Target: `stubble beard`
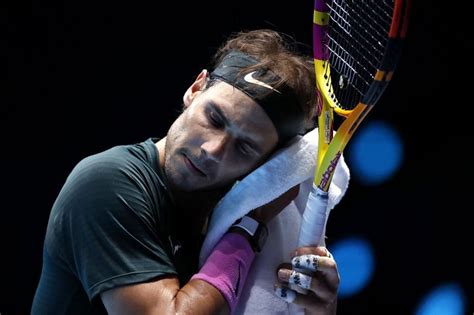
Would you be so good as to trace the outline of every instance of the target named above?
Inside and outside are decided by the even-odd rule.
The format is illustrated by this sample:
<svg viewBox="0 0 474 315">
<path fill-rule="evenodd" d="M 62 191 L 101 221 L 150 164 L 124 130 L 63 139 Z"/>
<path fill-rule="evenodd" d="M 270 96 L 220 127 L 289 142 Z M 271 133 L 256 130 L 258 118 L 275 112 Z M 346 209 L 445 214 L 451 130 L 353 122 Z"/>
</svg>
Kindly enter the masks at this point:
<svg viewBox="0 0 474 315">
<path fill-rule="evenodd" d="M 172 186 L 173 190 L 184 191 L 191 191 L 190 187 L 188 187 L 186 177 L 190 174 L 186 174 L 184 169 L 177 168 L 178 159 L 182 159 L 182 155 L 179 148 L 180 143 L 180 139 L 179 135 L 184 133 L 184 129 L 179 125 L 184 125 L 178 120 L 183 118 L 180 115 L 172 125 L 169 130 L 167 134 L 165 145 L 164 170 L 168 180 L 169 184 Z"/>
</svg>

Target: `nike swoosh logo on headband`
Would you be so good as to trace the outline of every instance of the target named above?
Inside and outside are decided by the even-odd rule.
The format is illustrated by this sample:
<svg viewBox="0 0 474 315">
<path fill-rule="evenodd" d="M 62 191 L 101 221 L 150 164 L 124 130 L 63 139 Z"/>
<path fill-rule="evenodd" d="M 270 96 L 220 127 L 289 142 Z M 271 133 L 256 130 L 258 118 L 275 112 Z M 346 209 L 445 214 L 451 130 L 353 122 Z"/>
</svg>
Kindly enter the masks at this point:
<svg viewBox="0 0 474 315">
<path fill-rule="evenodd" d="M 253 76 L 256 72 L 257 71 L 253 71 L 244 76 L 244 80 L 249 83 L 255 84 L 272 90 L 276 92 L 281 94 L 281 92 L 275 89 L 269 85 L 265 83 L 254 78 Z"/>
</svg>

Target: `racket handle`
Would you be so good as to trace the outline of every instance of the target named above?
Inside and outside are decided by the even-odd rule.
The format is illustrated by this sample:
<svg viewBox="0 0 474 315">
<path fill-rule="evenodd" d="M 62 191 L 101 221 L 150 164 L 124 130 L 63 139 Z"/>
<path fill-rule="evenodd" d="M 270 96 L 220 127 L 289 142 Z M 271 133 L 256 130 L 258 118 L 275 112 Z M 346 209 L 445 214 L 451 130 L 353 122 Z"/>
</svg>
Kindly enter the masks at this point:
<svg viewBox="0 0 474 315">
<path fill-rule="evenodd" d="M 319 246 L 323 240 L 327 215 L 328 197 L 328 193 L 320 189 L 313 183 L 312 187 L 309 194 L 305 209 L 303 213 L 298 242 L 298 247 L 307 246 Z M 301 294 L 307 294 L 308 290 L 301 288 L 294 284 L 290 284 L 290 288 Z M 294 268 L 296 271 L 305 272 L 305 270 Z"/>
<path fill-rule="evenodd" d="M 325 226 L 327 219 L 328 193 L 319 188 L 313 183 L 302 218 L 298 243 L 298 247 L 305 246 L 318 246 L 324 243 L 324 238 Z"/>
</svg>

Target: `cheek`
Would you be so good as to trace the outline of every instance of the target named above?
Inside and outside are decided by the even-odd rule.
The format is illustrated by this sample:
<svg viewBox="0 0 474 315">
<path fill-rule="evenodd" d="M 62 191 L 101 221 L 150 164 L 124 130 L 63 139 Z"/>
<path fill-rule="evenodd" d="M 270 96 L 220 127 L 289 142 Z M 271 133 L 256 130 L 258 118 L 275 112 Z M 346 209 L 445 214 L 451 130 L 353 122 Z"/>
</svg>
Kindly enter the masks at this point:
<svg viewBox="0 0 474 315">
<path fill-rule="evenodd" d="M 166 150 L 170 153 L 179 141 L 180 132 L 179 131 L 180 127 L 179 126 L 179 121 L 175 121 L 171 126 L 169 130 L 168 131 L 166 145 Z"/>
<path fill-rule="evenodd" d="M 196 147 L 200 145 L 204 128 L 200 124 L 194 117 L 190 117 L 190 115 L 186 115 L 186 111 L 171 125 L 167 135 L 167 146 L 166 150 L 168 156 L 175 155 L 181 151 L 185 150 L 189 150 Z"/>
<path fill-rule="evenodd" d="M 168 132 L 168 136 L 175 141 L 179 141 L 179 139 L 185 138 L 190 131 L 191 125 L 192 127 L 192 122 L 189 116 L 187 111 L 186 111 L 180 115 L 175 121 L 170 128 Z"/>
<path fill-rule="evenodd" d="M 169 158 L 175 155 L 179 149 L 183 147 L 186 139 L 186 130 L 182 127 L 183 123 L 179 117 L 170 127 L 167 134 L 165 153 L 166 157 Z"/>
</svg>

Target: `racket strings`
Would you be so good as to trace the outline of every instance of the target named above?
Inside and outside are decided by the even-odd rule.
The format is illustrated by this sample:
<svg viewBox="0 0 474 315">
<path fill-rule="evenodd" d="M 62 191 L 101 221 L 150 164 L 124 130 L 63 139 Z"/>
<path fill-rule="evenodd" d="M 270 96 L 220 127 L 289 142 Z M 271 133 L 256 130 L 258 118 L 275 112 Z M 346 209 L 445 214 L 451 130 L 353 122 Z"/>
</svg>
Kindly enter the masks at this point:
<svg viewBox="0 0 474 315">
<path fill-rule="evenodd" d="M 346 33 L 351 34 L 357 35 L 361 39 L 372 48 L 379 53 L 383 53 L 383 47 L 373 46 L 373 41 L 369 41 L 369 37 L 372 38 L 378 37 L 383 40 L 383 36 L 377 27 L 366 21 L 364 17 L 359 14 L 360 11 L 364 11 L 357 4 L 353 5 L 358 9 L 356 10 L 352 7 L 350 7 L 346 4 L 347 9 L 344 9 L 340 3 L 334 2 L 334 6 L 331 7 L 333 15 L 332 17 L 334 21 L 341 19 L 343 23 L 340 23 L 338 26 L 343 28 Z M 344 12 L 344 15 L 337 11 Z"/>
<path fill-rule="evenodd" d="M 350 25 L 347 18 L 348 12 L 341 8 L 340 12 L 333 10 L 330 23 L 336 23 L 339 27 L 333 27 L 332 30 L 336 30 L 332 35 L 328 34 L 329 43 L 327 47 L 330 52 L 330 55 L 334 55 L 331 59 L 331 69 L 338 69 L 339 73 L 343 73 L 347 76 L 345 80 L 350 82 L 354 82 L 363 79 L 358 73 L 357 69 L 354 67 L 354 63 L 357 63 L 357 60 L 353 58 L 353 53 L 358 53 L 352 48 L 354 48 L 348 39 L 351 35 L 347 31 Z M 345 97 L 346 103 L 348 98 L 355 100 L 358 96 L 358 94 L 354 94 L 354 91 L 345 90 Z M 336 97 L 334 91 L 330 89 L 335 86 L 331 80 L 329 86 L 331 96 L 338 106 L 343 107 L 338 102 L 338 98 Z M 332 75 L 336 80 L 336 84 L 341 85 L 345 82 L 337 82 L 338 77 L 340 81 L 343 77 L 332 74 Z M 357 93 L 362 93 L 362 91 L 357 89 L 360 83 L 352 84 Z M 345 45 L 341 45 L 334 39 L 336 37 L 345 42 Z"/>
<path fill-rule="evenodd" d="M 352 42 L 353 35 L 350 33 L 351 27 L 349 12 L 335 2 L 333 2 L 333 7 L 330 7 L 331 11 L 331 31 L 328 35 L 329 39 L 329 43 L 328 48 L 331 53 L 331 63 L 332 69 L 338 69 L 337 73 L 331 73 L 335 77 L 339 87 L 343 87 L 339 91 L 338 96 L 335 98 L 333 92 L 333 99 L 342 100 L 344 104 L 355 104 L 370 83 L 364 78 L 371 75 L 370 70 L 362 63 L 357 59 L 365 59 L 365 63 L 369 61 L 357 48 Z M 350 81 L 351 89 L 343 86 Z M 349 107 L 343 107 L 340 103 L 336 103 L 340 107 L 347 108 Z M 365 75 L 361 75 L 360 71 L 365 71 Z"/>
<path fill-rule="evenodd" d="M 331 21 L 337 24 L 338 27 L 332 29 L 334 36 L 332 36 L 329 33 L 328 36 L 335 46 L 341 50 L 345 50 L 347 56 L 353 59 L 350 54 L 348 56 L 347 54 L 353 52 L 358 53 L 360 57 L 364 58 L 369 62 L 371 61 L 365 57 L 365 55 L 360 53 L 356 50 L 352 49 L 344 49 L 343 46 L 354 48 L 355 47 L 352 42 L 351 37 L 352 36 L 347 30 L 351 25 L 346 23 L 348 23 L 348 18 L 344 18 L 341 14 L 335 11 L 335 15 Z M 341 39 L 341 40 L 345 41 L 345 45 L 339 44 L 337 38 Z M 345 23 L 348 25 L 341 25 Z M 332 48 L 328 47 L 330 49 Z"/>
<path fill-rule="evenodd" d="M 327 47 L 330 53 L 331 74 L 327 76 L 328 83 L 331 88 L 332 98 L 336 101 L 336 105 L 344 109 L 352 109 L 357 105 L 361 98 L 366 93 L 374 79 L 375 74 L 383 58 L 388 40 L 388 32 L 390 27 L 393 10 L 393 0 L 371 0 L 355 1 L 333 0 L 329 7 L 330 11 L 330 17 Z"/>
<path fill-rule="evenodd" d="M 371 3 L 373 3 L 373 7 L 372 8 L 378 12 L 377 16 L 386 24 L 386 27 L 390 27 L 392 18 L 390 14 L 388 13 L 392 13 L 393 9 L 393 8 L 386 3 L 384 2 L 375 1 Z M 382 8 L 381 4 L 382 5 L 384 6 Z M 364 4 L 366 4 L 365 1 Z"/>
<path fill-rule="evenodd" d="M 345 39 L 343 35 L 337 31 L 332 32 L 337 36 L 328 35 L 329 39 L 334 43 L 333 46 L 335 47 L 327 47 L 330 51 L 336 54 L 335 62 L 338 64 L 343 63 L 347 68 L 342 69 L 347 70 L 353 70 L 354 74 L 347 74 L 352 78 L 357 76 L 363 80 L 364 76 L 358 75 L 355 68 L 350 65 L 353 63 L 357 63 L 360 67 L 363 70 L 367 73 L 365 77 L 372 75 L 371 69 L 366 68 L 363 63 L 359 62 L 356 58 L 353 57 L 353 54 L 357 54 L 359 58 L 364 59 L 364 61 L 372 66 L 372 68 L 376 66 L 370 59 L 358 50 L 356 46 L 352 44 L 349 40 Z M 345 45 L 339 44 L 340 40 L 346 41 Z M 352 62 L 350 63 L 346 60 L 351 60 Z M 343 73 L 347 73 L 346 71 Z M 344 53 L 337 53 L 342 52 Z M 352 82 L 352 80 L 349 81 Z"/>
<path fill-rule="evenodd" d="M 389 29 L 390 25 L 390 21 L 385 25 L 380 18 L 380 14 L 375 11 L 374 8 L 376 6 L 370 6 L 364 1 L 360 2 L 357 1 L 353 2 L 354 6 L 349 8 L 352 10 L 353 14 L 357 16 L 363 26 L 368 27 L 368 29 L 364 29 L 365 35 L 376 40 L 371 43 L 379 43 L 382 47 L 381 43 L 386 39 L 387 35 L 384 31 Z M 358 12 L 363 12 L 365 13 L 370 12 L 370 23 L 366 17 Z"/>
</svg>

